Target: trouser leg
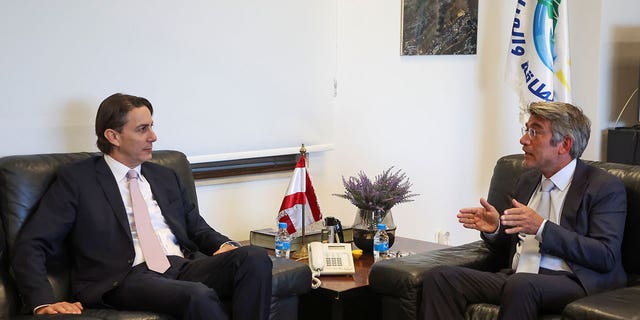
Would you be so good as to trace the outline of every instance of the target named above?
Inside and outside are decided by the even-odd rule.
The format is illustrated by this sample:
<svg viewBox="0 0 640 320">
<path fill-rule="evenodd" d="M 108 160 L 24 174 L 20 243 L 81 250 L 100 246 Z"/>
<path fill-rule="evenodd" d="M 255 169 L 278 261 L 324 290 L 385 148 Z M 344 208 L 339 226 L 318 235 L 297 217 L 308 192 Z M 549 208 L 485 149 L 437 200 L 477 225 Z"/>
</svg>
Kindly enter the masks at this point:
<svg viewBox="0 0 640 320">
<path fill-rule="evenodd" d="M 215 290 L 219 296 L 224 298 L 229 297 L 232 301 L 232 311 L 234 319 L 268 319 L 270 307 L 272 278 L 272 262 L 263 248 L 252 246 L 246 246 L 214 256 L 200 259 L 190 262 L 183 267 L 178 278 L 179 280 L 198 281 Z"/>
<path fill-rule="evenodd" d="M 223 304 L 215 291 L 202 283 L 176 280 L 171 278 L 171 274 L 176 272 L 175 267 L 171 268 L 163 275 L 148 270 L 144 264 L 134 268 L 118 287 L 104 295 L 104 301 L 118 309 L 157 312 L 171 315 L 179 319 L 197 320 L 212 319 L 228 319 Z"/>
<path fill-rule="evenodd" d="M 499 319 L 538 319 L 541 314 L 550 313 L 561 313 L 565 306 L 572 301 L 585 296 L 586 294 L 583 288 L 571 275 L 564 273 L 552 272 L 552 274 L 540 274 L 518 273 L 509 276 L 504 286 L 500 307 Z"/>
<path fill-rule="evenodd" d="M 425 275 L 422 294 L 421 314 L 421 318 L 430 320 L 435 319 L 464 319 L 467 305 L 474 303 L 483 302 L 499 304 L 502 285 L 507 277 L 505 273 L 493 273 L 480 271 L 462 267 L 452 266 L 440 266 L 432 269 Z"/>
</svg>

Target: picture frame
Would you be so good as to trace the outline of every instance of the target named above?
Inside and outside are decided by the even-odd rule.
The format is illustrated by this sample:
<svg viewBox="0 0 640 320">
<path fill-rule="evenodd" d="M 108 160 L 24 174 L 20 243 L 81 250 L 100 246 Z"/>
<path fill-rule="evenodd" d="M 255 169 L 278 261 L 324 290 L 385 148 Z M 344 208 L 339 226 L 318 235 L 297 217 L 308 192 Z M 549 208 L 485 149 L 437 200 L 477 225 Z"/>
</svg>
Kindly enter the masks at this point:
<svg viewBox="0 0 640 320">
<path fill-rule="evenodd" d="M 467 55 L 476 54 L 477 48 L 477 34 L 478 0 L 402 0 L 401 55 Z"/>
</svg>

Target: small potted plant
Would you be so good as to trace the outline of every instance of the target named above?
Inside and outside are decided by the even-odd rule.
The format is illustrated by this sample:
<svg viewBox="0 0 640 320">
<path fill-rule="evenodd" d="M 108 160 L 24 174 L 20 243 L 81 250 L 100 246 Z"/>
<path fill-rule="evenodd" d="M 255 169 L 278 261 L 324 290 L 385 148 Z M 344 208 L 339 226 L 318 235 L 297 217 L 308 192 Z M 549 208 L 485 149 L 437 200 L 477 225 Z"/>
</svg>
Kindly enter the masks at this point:
<svg viewBox="0 0 640 320">
<path fill-rule="evenodd" d="M 378 223 L 385 223 L 387 226 L 387 232 L 389 235 L 389 245 L 392 246 L 395 239 L 395 231 L 396 229 L 390 209 L 400 203 L 412 201 L 417 194 L 411 193 L 410 189 L 412 185 L 406 175 L 401 170 L 393 171 L 393 166 L 375 177 L 373 181 L 361 170 L 356 177 L 352 176 L 347 179 L 341 177 L 346 191 L 342 194 L 334 194 L 334 195 L 348 200 L 357 207 L 357 213 L 352 227 L 354 240 L 356 246 L 366 252 L 371 252 L 373 244 L 372 241 Z"/>
</svg>

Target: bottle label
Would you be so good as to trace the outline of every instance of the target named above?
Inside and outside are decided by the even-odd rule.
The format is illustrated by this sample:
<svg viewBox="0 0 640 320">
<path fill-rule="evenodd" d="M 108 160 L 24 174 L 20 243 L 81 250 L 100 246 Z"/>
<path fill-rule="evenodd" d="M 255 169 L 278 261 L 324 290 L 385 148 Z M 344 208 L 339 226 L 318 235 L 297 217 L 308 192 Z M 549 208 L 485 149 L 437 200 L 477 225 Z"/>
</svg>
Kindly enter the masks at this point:
<svg viewBox="0 0 640 320">
<path fill-rule="evenodd" d="M 290 242 L 281 241 L 277 241 L 275 247 L 276 250 L 289 250 L 290 248 Z"/>
<path fill-rule="evenodd" d="M 383 242 L 385 243 L 375 243 L 374 246 L 374 250 L 380 252 L 384 252 L 388 251 L 389 247 L 387 242 Z"/>
</svg>

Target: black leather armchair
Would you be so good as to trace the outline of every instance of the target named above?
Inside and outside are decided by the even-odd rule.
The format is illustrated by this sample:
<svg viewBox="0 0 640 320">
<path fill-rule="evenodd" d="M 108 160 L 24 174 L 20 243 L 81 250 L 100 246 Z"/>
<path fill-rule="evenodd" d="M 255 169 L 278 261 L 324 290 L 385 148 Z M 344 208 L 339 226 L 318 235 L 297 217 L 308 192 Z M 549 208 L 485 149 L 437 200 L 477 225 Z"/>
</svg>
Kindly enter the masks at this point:
<svg viewBox="0 0 640 320">
<path fill-rule="evenodd" d="M 501 264 L 506 266 L 506 262 L 496 261 L 482 240 L 470 243 L 407 257 L 384 261 L 373 266 L 369 275 L 369 283 L 372 290 L 381 296 L 383 319 L 417 319 L 422 295 L 429 293 L 421 291 L 424 272 L 438 265 L 457 265 L 496 272 Z M 627 287 L 597 294 L 580 299 L 569 304 L 560 315 L 544 315 L 542 319 L 640 319 L 640 255 L 637 251 L 640 244 L 640 166 L 604 162 L 584 161 L 620 177 L 626 187 L 628 206 L 628 211 L 622 247 L 623 264 L 629 278 Z M 523 155 L 509 155 L 498 160 L 491 181 L 488 197 L 489 202 L 501 210 L 510 207 L 510 193 L 514 188 L 517 177 L 527 169 L 522 166 Z M 474 304 L 467 307 L 466 318 L 475 320 L 496 318 L 499 306 L 488 304 Z"/>
<path fill-rule="evenodd" d="M 68 153 L 60 154 L 25 155 L 4 157 L 0 160 L 0 319 L 29 319 L 37 317 L 29 315 L 19 315 L 30 312 L 22 309 L 20 298 L 15 288 L 9 266 L 9 259 L 16 236 L 27 217 L 36 209 L 40 199 L 53 180 L 58 169 L 64 165 L 90 157 L 93 153 Z M 311 290 L 311 272 L 307 265 L 296 261 L 285 259 L 275 259 L 273 265 L 273 280 L 270 319 L 297 319 L 298 305 L 298 296 Z M 175 170 L 185 186 L 190 186 L 188 195 L 197 201 L 195 186 L 190 165 L 184 154 L 176 151 L 156 151 L 153 155 L 153 161 L 171 168 Z M 166 315 L 142 312 L 122 311 L 107 309 L 85 309 L 82 315 L 54 315 L 47 318 L 67 319 L 172 319 Z M 61 252 L 54 261 L 48 261 L 49 279 L 59 300 L 69 300 L 69 263 L 65 252 Z"/>
</svg>

